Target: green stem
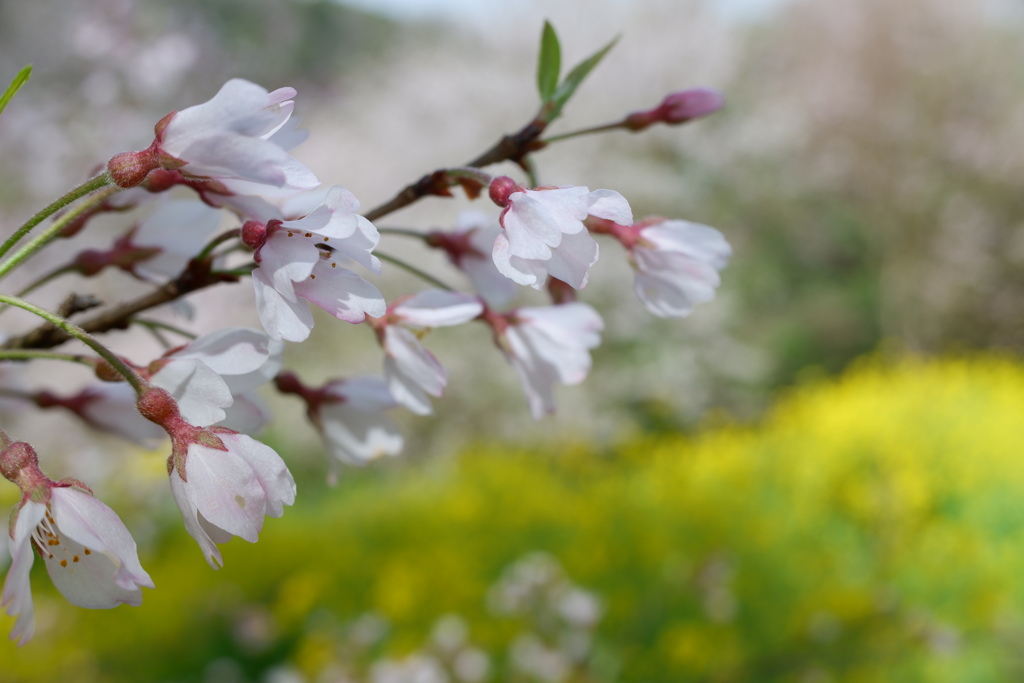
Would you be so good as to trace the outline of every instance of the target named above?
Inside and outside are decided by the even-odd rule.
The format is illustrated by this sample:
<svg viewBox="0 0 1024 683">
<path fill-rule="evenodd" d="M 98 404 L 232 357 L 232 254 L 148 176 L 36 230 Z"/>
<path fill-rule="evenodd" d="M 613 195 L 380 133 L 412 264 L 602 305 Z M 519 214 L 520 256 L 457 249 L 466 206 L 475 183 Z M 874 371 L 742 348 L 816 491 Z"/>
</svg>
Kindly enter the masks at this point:
<svg viewBox="0 0 1024 683">
<path fill-rule="evenodd" d="M 12 305 L 34 314 L 60 329 L 70 336 L 80 340 L 95 351 L 129 382 L 140 397 L 147 388 L 147 383 L 131 368 L 121 359 L 109 349 L 89 334 L 76 325 L 49 311 L 17 297 L 0 294 L 0 303 Z"/>
<path fill-rule="evenodd" d="M 37 350 L 0 350 L 0 360 L 11 360 L 16 361 L 38 359 L 60 360 L 77 363 L 89 366 L 94 368 L 97 361 L 93 358 L 76 354 L 70 354 Z"/>
<path fill-rule="evenodd" d="M 572 131 L 546 138 L 541 141 L 545 145 L 580 136 L 611 131 L 614 130 L 622 129 L 623 125 L 623 120 L 619 122 L 597 126 L 589 128 Z"/>
<path fill-rule="evenodd" d="M 108 173 L 104 171 L 85 182 L 51 203 L 31 218 L 0 246 L 0 258 L 7 254 L 15 245 L 37 225 L 50 216 L 71 203 L 105 186 L 109 185 L 112 181 Z"/>
<path fill-rule="evenodd" d="M 379 234 L 390 234 L 413 237 L 421 239 L 427 239 L 427 234 L 411 229 L 406 228 L 388 227 L 378 227 L 377 230 Z"/>
<path fill-rule="evenodd" d="M 239 229 L 232 229 L 221 234 L 209 242 L 195 258 L 197 260 L 204 260 L 210 255 L 217 246 L 233 238 L 240 236 L 241 232 Z"/>
<path fill-rule="evenodd" d="M 456 291 L 452 287 L 426 272 L 398 258 L 378 251 L 374 251 L 374 255 L 385 261 L 387 261 L 402 268 L 428 282 L 447 291 Z"/>
<path fill-rule="evenodd" d="M 0 278 L 2 278 L 41 248 L 60 235 L 64 228 L 79 216 L 103 201 L 108 197 L 121 190 L 116 187 L 110 187 L 94 195 L 90 201 L 79 205 L 65 213 L 48 228 L 12 255 L 0 265 Z M 7 252 L 0 250 L 0 255 Z M 97 177 L 106 179 L 103 175 Z"/>
<path fill-rule="evenodd" d="M 136 318 L 132 321 L 150 329 L 155 329 L 164 330 L 178 335 L 191 340 L 197 339 L 197 335 L 179 327 L 160 321 L 149 319 Z"/>
</svg>

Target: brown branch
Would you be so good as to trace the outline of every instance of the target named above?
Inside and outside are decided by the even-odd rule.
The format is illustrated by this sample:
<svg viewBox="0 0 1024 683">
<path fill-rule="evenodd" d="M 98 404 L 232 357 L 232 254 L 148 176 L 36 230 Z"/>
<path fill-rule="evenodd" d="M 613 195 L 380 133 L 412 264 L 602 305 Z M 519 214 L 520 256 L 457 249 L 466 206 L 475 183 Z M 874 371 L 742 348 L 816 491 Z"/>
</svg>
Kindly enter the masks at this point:
<svg viewBox="0 0 1024 683">
<path fill-rule="evenodd" d="M 547 124 L 536 118 L 514 135 L 505 135 L 491 148 L 475 159 L 463 166 L 479 168 L 504 161 L 513 161 L 525 169 L 525 159 L 528 154 L 546 146 L 539 139 Z M 368 220 L 373 221 L 415 202 L 426 195 L 451 196 L 448 188 L 458 183 L 457 179 L 449 178 L 442 169 L 423 176 L 415 182 L 407 186 L 387 202 L 367 212 L 365 216 Z"/>
<path fill-rule="evenodd" d="M 101 313 L 79 323 L 79 327 L 91 334 L 100 333 L 115 329 L 128 329 L 134 316 L 141 312 L 172 301 L 192 292 L 222 282 L 235 282 L 239 279 L 237 275 L 212 272 L 211 262 L 193 260 L 178 277 L 155 290 L 138 298 Z M 0 345 L 0 349 L 44 349 L 56 347 L 71 339 L 67 333 L 51 324 L 47 323 L 23 335 L 9 339 L 4 344 Z"/>
</svg>

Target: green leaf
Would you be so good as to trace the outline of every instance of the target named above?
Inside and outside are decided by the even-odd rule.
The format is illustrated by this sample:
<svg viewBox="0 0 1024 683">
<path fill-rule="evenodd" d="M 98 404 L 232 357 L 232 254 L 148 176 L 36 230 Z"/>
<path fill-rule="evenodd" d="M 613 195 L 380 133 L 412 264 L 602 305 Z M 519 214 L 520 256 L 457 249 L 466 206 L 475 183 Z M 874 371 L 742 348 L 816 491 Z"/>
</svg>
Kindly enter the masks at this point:
<svg viewBox="0 0 1024 683">
<path fill-rule="evenodd" d="M 550 98 L 551 106 L 541 115 L 545 122 L 549 123 L 561 115 L 562 109 L 582 82 L 604 57 L 620 38 L 616 37 L 606 46 L 576 66 L 572 70 Z"/>
<path fill-rule="evenodd" d="M 0 98 L 0 113 L 2 113 L 8 103 L 22 86 L 28 81 L 32 70 L 32 65 L 30 64 L 20 70 L 10 85 Z"/>
<path fill-rule="evenodd" d="M 542 102 L 547 102 L 555 92 L 557 87 L 560 73 L 560 44 L 554 29 L 550 22 L 546 21 L 542 33 L 537 72 L 537 85 Z"/>
</svg>

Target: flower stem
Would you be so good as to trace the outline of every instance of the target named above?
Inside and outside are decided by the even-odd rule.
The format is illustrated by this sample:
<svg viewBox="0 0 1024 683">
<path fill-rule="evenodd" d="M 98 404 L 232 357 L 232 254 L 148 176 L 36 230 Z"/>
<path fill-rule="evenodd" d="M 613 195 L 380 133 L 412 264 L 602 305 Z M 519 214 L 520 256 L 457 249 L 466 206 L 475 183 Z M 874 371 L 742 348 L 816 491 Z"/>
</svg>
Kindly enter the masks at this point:
<svg viewBox="0 0 1024 683">
<path fill-rule="evenodd" d="M 541 141 L 547 145 L 553 143 L 580 136 L 623 129 L 623 121 L 613 123 L 606 124 L 589 128 L 581 129 L 575 131 L 571 131 L 554 136 L 546 138 Z"/>
<path fill-rule="evenodd" d="M 374 255 L 385 261 L 387 261 L 402 268 L 428 282 L 438 287 L 448 291 L 455 291 L 454 288 L 426 272 L 418 268 L 399 258 L 378 251 L 374 251 Z"/>
<path fill-rule="evenodd" d="M 96 359 L 78 354 L 70 354 L 37 350 L 22 350 L 0 350 L 0 360 L 9 360 L 16 361 L 38 359 L 60 360 L 82 364 L 92 367 L 96 367 Z"/>
<path fill-rule="evenodd" d="M 70 336 L 80 340 L 95 351 L 129 382 L 140 397 L 147 387 L 147 383 L 131 368 L 113 352 L 81 328 L 58 315 L 24 300 L 16 297 L 0 294 L 0 303 L 12 305 L 34 314 L 60 329 Z"/>
<path fill-rule="evenodd" d="M 23 225 L 0 246 L 0 258 L 6 254 L 26 235 L 37 225 L 50 216 L 71 203 L 105 186 L 109 185 L 112 181 L 108 173 L 104 171 L 73 189 L 47 206 Z"/>
<path fill-rule="evenodd" d="M 418 238 L 423 240 L 427 239 L 427 233 L 420 232 L 416 230 L 406 228 L 388 227 L 376 227 L 379 234 L 391 234 Z"/>
<path fill-rule="evenodd" d="M 0 278 L 4 277 L 11 271 L 48 243 L 60 235 L 64 228 L 80 215 L 121 189 L 116 187 L 110 187 L 94 195 L 90 201 L 79 205 L 65 213 L 48 228 L 0 264 Z M 6 253 L 14 244 L 21 236 L 16 233 L 11 239 L 0 248 L 0 256 Z M 94 189 L 99 189 L 110 180 L 104 175 L 96 177 L 105 181 Z"/>
</svg>

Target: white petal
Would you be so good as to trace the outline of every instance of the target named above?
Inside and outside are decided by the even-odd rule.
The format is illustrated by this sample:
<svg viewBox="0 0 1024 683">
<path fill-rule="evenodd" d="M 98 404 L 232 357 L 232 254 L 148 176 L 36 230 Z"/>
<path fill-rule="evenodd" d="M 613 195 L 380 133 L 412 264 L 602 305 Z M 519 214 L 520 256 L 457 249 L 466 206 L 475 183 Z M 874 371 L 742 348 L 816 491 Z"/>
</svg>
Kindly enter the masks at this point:
<svg viewBox="0 0 1024 683">
<path fill-rule="evenodd" d="M 244 434 L 227 434 L 218 434 L 231 453 L 241 458 L 250 466 L 265 494 L 265 515 L 279 518 L 283 513 L 283 505 L 290 505 L 294 503 L 296 492 L 296 484 L 286 465 L 277 453 L 270 447 Z"/>
<path fill-rule="evenodd" d="M 305 300 L 289 300 L 273 287 L 267 277 L 259 268 L 252 272 L 258 317 L 271 339 L 298 342 L 303 341 L 308 337 L 313 326 L 313 319 Z"/>
<path fill-rule="evenodd" d="M 392 312 L 401 318 L 403 323 L 414 327 L 427 328 L 458 325 L 474 319 L 484 310 L 478 297 L 464 293 L 440 290 L 425 290 L 401 301 L 401 303 L 393 308 Z"/>
<path fill-rule="evenodd" d="M 8 538 L 9 549 L 12 559 L 4 584 L 0 603 L 8 615 L 17 617 L 10 639 L 18 639 L 18 644 L 23 645 L 31 639 L 34 633 L 34 610 L 29 575 L 35 556 L 30 539 L 33 531 L 43 518 L 46 511 L 45 505 L 30 501 L 20 508 L 14 528 Z"/>
<path fill-rule="evenodd" d="M 348 269 L 330 265 L 335 262 L 323 260 L 315 267 L 311 278 L 295 285 L 295 291 L 298 296 L 323 309 L 337 318 L 352 323 L 364 322 L 366 316 L 381 317 L 386 313 L 386 305 L 383 296 L 375 286 Z"/>
<path fill-rule="evenodd" d="M 168 391 L 177 402 L 182 416 L 190 423 L 197 426 L 208 426 L 224 419 L 225 414 L 222 408 L 231 405 L 232 397 L 229 389 L 223 379 L 203 362 L 197 360 L 173 358 L 150 378 L 153 385 Z"/>
<path fill-rule="evenodd" d="M 194 443 L 189 446 L 185 468 L 187 475 L 187 492 L 198 513 L 215 526 L 250 542 L 256 542 L 266 509 L 266 494 L 251 466 L 236 453 L 222 451 Z"/>
<path fill-rule="evenodd" d="M 626 199 L 620 193 L 610 190 L 600 189 L 589 193 L 587 200 L 586 214 L 612 221 L 621 225 L 631 225 L 633 221 L 632 211 Z"/>
</svg>

